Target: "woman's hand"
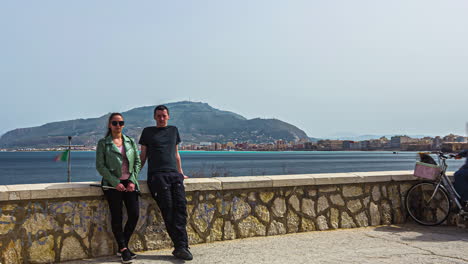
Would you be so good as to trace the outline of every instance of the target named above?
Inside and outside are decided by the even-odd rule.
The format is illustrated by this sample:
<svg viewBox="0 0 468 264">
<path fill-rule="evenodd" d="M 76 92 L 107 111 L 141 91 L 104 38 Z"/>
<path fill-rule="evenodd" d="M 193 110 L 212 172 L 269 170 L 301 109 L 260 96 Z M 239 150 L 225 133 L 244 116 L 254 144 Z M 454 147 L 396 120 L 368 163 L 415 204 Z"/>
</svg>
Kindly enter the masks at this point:
<svg viewBox="0 0 468 264">
<path fill-rule="evenodd" d="M 116 186 L 116 190 L 118 191 L 122 191 L 121 192 L 126 190 L 125 186 L 121 183 L 120 183 Z"/>
<path fill-rule="evenodd" d="M 135 184 L 131 182 L 127 185 L 126 191 L 128 192 L 132 192 L 135 191 Z"/>
</svg>

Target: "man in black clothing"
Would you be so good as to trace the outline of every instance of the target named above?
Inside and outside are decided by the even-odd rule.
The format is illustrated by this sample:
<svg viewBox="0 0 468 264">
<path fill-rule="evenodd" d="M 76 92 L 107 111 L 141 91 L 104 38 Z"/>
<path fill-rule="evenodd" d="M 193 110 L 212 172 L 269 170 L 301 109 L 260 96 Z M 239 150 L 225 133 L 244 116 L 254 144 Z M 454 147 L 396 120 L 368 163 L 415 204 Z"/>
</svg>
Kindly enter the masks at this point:
<svg viewBox="0 0 468 264">
<path fill-rule="evenodd" d="M 155 127 L 147 127 L 143 130 L 139 142 L 141 145 L 141 152 L 140 156 L 143 167 L 148 158 L 148 176 L 147 181 L 151 194 L 156 201 L 161 211 L 166 227 L 168 233 L 174 245 L 175 249 L 172 254 L 178 258 L 185 260 L 192 260 L 193 257 L 188 248 L 188 238 L 186 230 L 187 220 L 187 215 L 185 191 L 183 181 L 186 176 L 184 176 L 181 164 L 181 159 L 178 150 L 178 145 L 181 141 L 177 127 L 173 126 L 168 126 L 168 120 L 170 119 L 168 107 L 161 105 L 156 107 L 154 111 Z"/>
</svg>

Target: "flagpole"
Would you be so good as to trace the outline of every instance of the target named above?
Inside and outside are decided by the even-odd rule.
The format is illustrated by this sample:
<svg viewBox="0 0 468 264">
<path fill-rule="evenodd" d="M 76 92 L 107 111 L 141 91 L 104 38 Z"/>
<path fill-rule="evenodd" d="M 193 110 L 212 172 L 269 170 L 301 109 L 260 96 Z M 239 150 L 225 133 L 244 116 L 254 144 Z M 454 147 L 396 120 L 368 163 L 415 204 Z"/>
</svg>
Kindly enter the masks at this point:
<svg viewBox="0 0 468 264">
<path fill-rule="evenodd" d="M 72 137 L 70 136 L 68 136 L 69 145 L 68 146 L 68 171 L 67 169 L 68 175 L 68 181 L 70 184 L 71 180 L 71 141 Z"/>
<path fill-rule="evenodd" d="M 71 148 L 74 147 L 74 148 L 81 147 L 86 147 L 83 145 L 71 145 L 71 142 L 72 136 L 68 136 L 68 145 L 63 145 L 57 146 L 61 148 L 66 148 L 65 152 L 56 157 L 56 161 L 60 160 L 63 161 L 67 161 L 68 168 L 67 169 L 68 179 L 67 179 L 70 184 L 71 180 Z M 65 156 L 66 153 L 66 158 Z"/>
</svg>

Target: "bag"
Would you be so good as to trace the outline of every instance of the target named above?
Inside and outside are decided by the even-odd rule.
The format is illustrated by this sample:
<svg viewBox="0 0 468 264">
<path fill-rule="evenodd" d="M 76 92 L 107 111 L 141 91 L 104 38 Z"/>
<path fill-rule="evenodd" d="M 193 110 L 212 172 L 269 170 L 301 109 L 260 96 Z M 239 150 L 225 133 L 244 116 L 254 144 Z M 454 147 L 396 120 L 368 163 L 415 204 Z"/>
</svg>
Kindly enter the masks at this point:
<svg viewBox="0 0 468 264">
<path fill-rule="evenodd" d="M 439 176 L 441 172 L 440 166 L 431 164 L 420 162 L 416 162 L 414 173 L 414 176 L 425 179 L 432 180 L 436 180 Z"/>
</svg>

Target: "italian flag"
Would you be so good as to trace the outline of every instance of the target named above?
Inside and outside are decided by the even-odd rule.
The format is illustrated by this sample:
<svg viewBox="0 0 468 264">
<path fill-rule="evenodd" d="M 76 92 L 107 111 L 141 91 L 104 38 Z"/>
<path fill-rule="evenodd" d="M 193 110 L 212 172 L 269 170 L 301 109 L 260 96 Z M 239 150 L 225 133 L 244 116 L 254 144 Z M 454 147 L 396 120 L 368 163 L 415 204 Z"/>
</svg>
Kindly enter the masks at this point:
<svg viewBox="0 0 468 264">
<path fill-rule="evenodd" d="M 68 161 L 69 155 L 69 151 L 71 150 L 65 150 L 65 151 L 57 155 L 54 160 L 57 162 L 58 161 Z"/>
</svg>

